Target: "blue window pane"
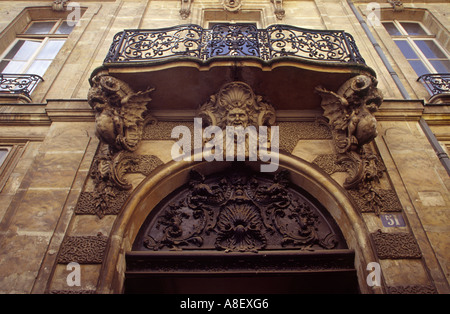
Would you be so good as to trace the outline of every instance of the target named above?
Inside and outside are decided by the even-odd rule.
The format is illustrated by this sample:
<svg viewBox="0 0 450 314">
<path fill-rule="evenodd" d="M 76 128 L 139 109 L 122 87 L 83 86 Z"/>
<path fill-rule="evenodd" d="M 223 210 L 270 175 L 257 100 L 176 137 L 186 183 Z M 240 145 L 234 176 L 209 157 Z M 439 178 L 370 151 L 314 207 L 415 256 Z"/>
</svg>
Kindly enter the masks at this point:
<svg viewBox="0 0 450 314">
<path fill-rule="evenodd" d="M 16 74 L 21 73 L 24 68 L 26 64 L 26 61 L 2 61 L 1 64 L 0 68 L 2 73 L 9 73 Z"/>
<path fill-rule="evenodd" d="M 424 54 L 427 58 L 433 59 L 438 58 L 446 58 L 445 54 L 442 51 L 436 44 L 433 40 L 414 40 L 415 43 Z"/>
<path fill-rule="evenodd" d="M 404 56 L 408 59 L 418 59 L 418 57 L 417 55 L 411 47 L 409 43 L 407 41 L 403 40 L 396 40 L 395 42 L 399 48 L 402 52 Z"/>
<path fill-rule="evenodd" d="M 0 166 L 2 165 L 7 156 L 9 151 L 6 149 L 0 148 Z"/>
<path fill-rule="evenodd" d="M 434 61 L 430 61 L 430 62 L 435 69 L 437 73 L 450 73 L 450 61 L 448 60 L 432 60 Z"/>
<path fill-rule="evenodd" d="M 51 31 L 54 26 L 56 22 L 54 21 L 43 21 L 41 22 L 33 22 L 25 32 L 25 34 L 47 34 Z"/>
<path fill-rule="evenodd" d="M 415 22 L 401 22 L 402 27 L 404 28 L 409 35 L 427 35 L 426 31 L 425 31 L 419 23 Z"/>
<path fill-rule="evenodd" d="M 393 22 L 382 22 L 383 25 L 387 31 L 391 36 L 397 36 L 401 35 L 400 31 L 398 29 L 394 24 Z"/>
<path fill-rule="evenodd" d="M 418 60 L 410 60 L 409 62 L 418 76 L 422 76 L 421 75 L 430 73 L 430 71 L 426 67 L 422 61 Z"/>
<path fill-rule="evenodd" d="M 26 72 L 28 74 L 36 74 L 42 76 L 43 76 L 46 71 L 47 70 L 51 63 L 51 61 L 47 60 L 38 60 L 33 62 Z"/>
<path fill-rule="evenodd" d="M 46 44 L 45 46 L 40 52 L 37 57 L 37 59 L 54 59 L 61 48 L 65 42 L 64 40 L 49 40 Z"/>
<path fill-rule="evenodd" d="M 68 21 L 63 21 L 61 25 L 58 28 L 55 33 L 56 34 L 70 34 L 75 25 L 73 22 L 69 24 Z"/>
</svg>

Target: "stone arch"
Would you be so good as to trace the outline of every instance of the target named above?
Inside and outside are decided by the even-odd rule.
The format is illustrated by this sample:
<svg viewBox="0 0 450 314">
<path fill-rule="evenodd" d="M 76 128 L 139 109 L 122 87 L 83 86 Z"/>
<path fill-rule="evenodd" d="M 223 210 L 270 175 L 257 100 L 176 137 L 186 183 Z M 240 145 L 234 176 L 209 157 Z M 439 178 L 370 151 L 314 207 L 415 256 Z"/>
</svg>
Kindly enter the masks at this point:
<svg viewBox="0 0 450 314">
<path fill-rule="evenodd" d="M 121 293 L 123 288 L 125 275 L 125 253 L 132 250 L 132 246 L 142 225 L 150 213 L 165 197 L 188 181 L 190 171 L 194 169 L 207 175 L 223 171 L 229 164 L 225 162 L 216 162 L 172 161 L 158 168 L 138 186 L 123 207 L 111 231 L 97 289 L 97 293 Z M 338 225 L 347 243 L 348 248 L 355 251 L 355 268 L 357 273 L 359 288 L 362 293 L 382 293 L 382 287 L 369 287 L 366 282 L 368 272 L 366 268 L 368 264 L 377 260 L 369 232 L 360 214 L 344 189 L 317 167 L 299 158 L 285 154 L 279 154 L 279 168 L 289 171 L 292 183 L 302 188 L 325 207 Z M 254 167 L 258 162 L 248 163 Z"/>
</svg>

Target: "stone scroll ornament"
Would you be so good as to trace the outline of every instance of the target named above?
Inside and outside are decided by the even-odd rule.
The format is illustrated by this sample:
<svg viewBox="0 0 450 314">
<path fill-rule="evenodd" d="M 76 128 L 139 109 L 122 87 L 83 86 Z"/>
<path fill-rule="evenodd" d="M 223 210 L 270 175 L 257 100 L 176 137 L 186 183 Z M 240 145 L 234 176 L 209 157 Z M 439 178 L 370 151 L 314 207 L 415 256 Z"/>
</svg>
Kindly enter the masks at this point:
<svg viewBox="0 0 450 314">
<path fill-rule="evenodd" d="M 96 197 L 95 198 L 97 215 L 101 217 L 105 211 L 108 204 L 116 195 L 120 191 L 132 189 L 132 185 L 127 182 L 123 176 L 134 163 L 133 153 L 137 148 L 142 136 L 144 125 L 157 121 L 149 114 L 147 105 L 151 101 L 150 94 L 154 89 L 148 89 L 144 91 L 135 92 L 125 83 L 118 79 L 108 75 L 98 75 L 91 79 L 91 87 L 88 93 L 88 102 L 95 112 L 96 134 L 101 142 L 99 153 L 95 158 L 91 174 L 95 182 Z"/>
<path fill-rule="evenodd" d="M 377 111 L 383 100 L 382 92 L 377 88 L 377 81 L 375 77 L 364 75 L 359 75 L 344 83 L 337 92 L 327 90 L 321 86 L 317 87 L 316 91 L 322 98 L 321 106 L 324 110 L 323 116 L 326 118 L 332 133 L 338 158 L 338 163 L 343 164 L 349 174 L 344 183 L 344 188 L 351 190 L 358 190 L 364 198 L 371 206 L 376 208 L 380 207 L 380 197 L 373 185 L 382 175 L 385 169 L 378 157 L 370 149 L 369 145 L 377 135 L 377 122 L 373 114 Z"/>
</svg>

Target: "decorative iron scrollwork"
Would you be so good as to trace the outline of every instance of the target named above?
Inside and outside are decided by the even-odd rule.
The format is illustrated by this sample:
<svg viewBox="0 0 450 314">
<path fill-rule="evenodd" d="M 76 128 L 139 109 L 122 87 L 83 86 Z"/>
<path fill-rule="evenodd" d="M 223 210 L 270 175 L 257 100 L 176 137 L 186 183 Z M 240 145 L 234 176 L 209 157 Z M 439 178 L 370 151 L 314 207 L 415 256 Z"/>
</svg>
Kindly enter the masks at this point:
<svg viewBox="0 0 450 314">
<path fill-rule="evenodd" d="M 211 29 L 204 29 L 197 25 L 190 24 L 155 30 L 126 30 L 115 35 L 109 51 L 104 63 L 165 60 L 175 57 L 188 57 L 203 61 L 217 57 L 257 57 L 264 61 L 282 57 L 295 57 L 320 61 L 365 63 L 352 36 L 344 31 L 309 30 L 287 25 L 274 25 L 264 29 L 257 29 L 254 25 L 244 24 L 230 24 L 216 25 Z"/>
<path fill-rule="evenodd" d="M 208 178 L 196 171 L 192 171 L 190 180 L 187 186 L 171 199 L 165 201 L 155 217 L 141 231 L 140 249 L 162 250 L 201 249 L 216 249 L 228 252 L 255 252 L 274 249 L 293 249 L 308 250 L 342 248 L 345 244 L 341 237 L 331 226 L 317 207 L 297 191 L 290 187 L 289 175 L 287 171 L 281 171 L 272 179 L 256 175 L 236 164 L 225 174 Z"/>
<path fill-rule="evenodd" d="M 439 74 L 427 74 L 423 75 L 418 78 L 418 81 L 422 81 L 425 86 L 432 97 L 433 96 L 447 94 L 450 96 L 450 73 L 443 73 Z"/>
<path fill-rule="evenodd" d="M 31 92 L 36 88 L 37 84 L 44 80 L 39 75 L 29 74 L 12 74 L 0 73 L 0 93 L 21 94 L 30 97 Z"/>
</svg>

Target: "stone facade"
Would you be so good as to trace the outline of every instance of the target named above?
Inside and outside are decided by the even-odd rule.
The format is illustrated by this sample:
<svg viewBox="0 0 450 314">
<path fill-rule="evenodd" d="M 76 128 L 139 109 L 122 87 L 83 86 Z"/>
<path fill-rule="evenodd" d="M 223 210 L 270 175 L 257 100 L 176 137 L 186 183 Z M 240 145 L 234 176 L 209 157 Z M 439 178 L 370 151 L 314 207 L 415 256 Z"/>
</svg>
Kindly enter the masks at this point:
<svg viewBox="0 0 450 314">
<path fill-rule="evenodd" d="M 188 182 L 188 170 L 193 169 L 209 174 L 224 168 L 220 162 L 173 161 L 172 150 L 176 140 L 170 136 L 173 128 L 181 124 L 194 132 L 193 117 L 218 117 L 220 93 L 233 81 L 241 92 L 236 101 L 244 102 L 253 98 L 255 126 L 279 126 L 280 168 L 290 170 L 292 184 L 305 190 L 321 203 L 337 223 L 349 248 L 355 252 L 355 266 L 360 291 L 364 293 L 450 293 L 450 177 L 445 167 L 450 140 L 450 103 L 429 104 L 430 96 L 384 28 L 378 25 L 368 27 L 386 57 L 381 58 L 353 10 L 353 4 L 362 18 L 366 20 L 369 1 L 346 2 L 337 0 L 285 1 L 255 0 L 230 1 L 208 0 L 118 1 L 80 1 L 80 19 L 39 84 L 29 97 L 0 92 L 0 145 L 9 151 L 0 168 L 0 293 L 123 293 L 126 263 L 124 254 L 131 250 L 137 235 L 147 216 L 165 197 Z M 261 30 L 278 23 L 309 29 L 344 30 L 353 36 L 366 65 L 340 64 L 336 66 L 314 61 L 285 61 L 278 63 L 259 63 L 252 58 L 201 64 L 175 58 L 166 63 L 116 66 L 103 64 L 115 35 L 126 29 L 158 29 L 184 24 L 195 24 L 206 29 L 215 23 L 253 23 Z M 450 8 L 443 0 L 404 2 L 401 11 L 384 1 L 376 1 L 380 19 L 385 22 L 395 19 L 418 21 L 434 33 L 441 46 L 450 51 Z M 4 52 L 31 21 L 70 17 L 69 2 L 55 11 L 48 1 L 0 1 L 0 53 Z M 381 286 L 366 285 L 370 262 L 380 263 L 382 278 Z M 81 264 L 81 286 L 68 286 L 69 262 Z M 389 225 L 382 219 L 401 219 L 404 223 Z M 397 77 L 385 65 L 390 64 Z"/>
</svg>

